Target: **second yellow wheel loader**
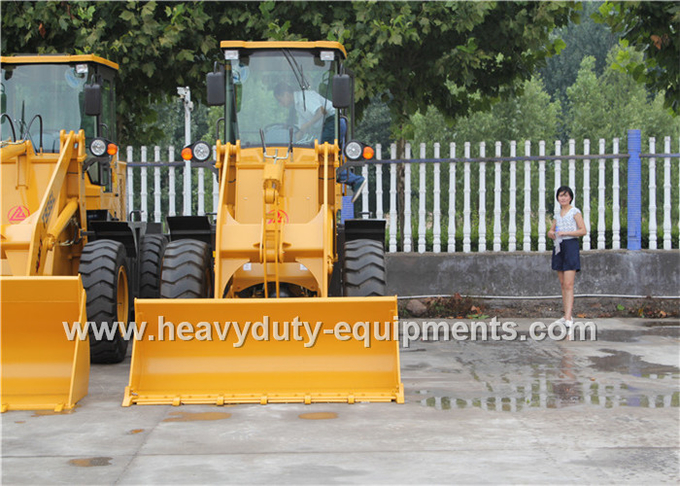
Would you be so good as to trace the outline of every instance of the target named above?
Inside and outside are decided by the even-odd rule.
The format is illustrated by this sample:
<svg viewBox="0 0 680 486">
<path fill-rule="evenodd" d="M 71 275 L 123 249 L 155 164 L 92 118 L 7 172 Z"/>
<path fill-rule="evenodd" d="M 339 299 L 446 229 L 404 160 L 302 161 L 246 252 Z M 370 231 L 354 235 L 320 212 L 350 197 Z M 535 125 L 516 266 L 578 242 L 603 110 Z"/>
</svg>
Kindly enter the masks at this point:
<svg viewBox="0 0 680 486">
<path fill-rule="evenodd" d="M 1 57 L 2 142 L 0 156 L 2 202 L 0 234 L 1 271 L 1 385 L 0 406 L 2 411 L 16 409 L 69 409 L 88 392 L 89 362 L 112 363 L 123 361 L 128 345 L 123 333 L 133 314 L 133 297 L 159 297 L 160 264 L 166 241 L 159 228 L 143 223 L 127 223 L 125 201 L 125 163 L 117 159 L 115 77 L 119 65 L 94 55 L 27 55 Z"/>
<path fill-rule="evenodd" d="M 361 158 L 365 146 L 353 140 L 347 141 L 347 113 L 352 107 L 352 78 L 345 71 L 346 49 L 336 42 L 221 42 L 223 60 L 207 78 L 209 104 L 224 106 L 215 167 L 219 175 L 219 204 L 214 226 L 206 218 L 169 218 L 170 238 L 162 265 L 160 299 L 136 299 L 136 321 L 148 323 L 143 339 L 134 343 L 130 377 L 123 404 L 247 403 L 392 401 L 403 402 L 403 386 L 400 379 L 396 296 L 384 296 L 386 285 L 384 245 L 384 221 L 351 220 L 339 225 L 343 189 L 335 172 L 347 170 L 344 162 Z M 202 162 L 212 153 L 206 143 L 197 142 L 182 155 Z"/>
</svg>

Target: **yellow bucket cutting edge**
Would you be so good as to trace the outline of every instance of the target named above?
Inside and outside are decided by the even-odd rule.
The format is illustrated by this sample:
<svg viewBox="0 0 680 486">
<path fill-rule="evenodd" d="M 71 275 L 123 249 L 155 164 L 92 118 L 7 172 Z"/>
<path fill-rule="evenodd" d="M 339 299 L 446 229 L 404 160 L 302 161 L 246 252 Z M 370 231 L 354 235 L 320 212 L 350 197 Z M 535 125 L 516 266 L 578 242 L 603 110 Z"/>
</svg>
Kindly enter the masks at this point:
<svg viewBox="0 0 680 486">
<path fill-rule="evenodd" d="M 129 385 L 126 389 L 123 405 L 142 404 L 206 404 L 304 402 L 349 402 L 362 401 L 403 403 L 404 398 L 400 372 L 396 297 L 364 297 L 356 298 L 220 299 L 136 299 L 137 326 L 147 326 L 134 343 Z"/>
<path fill-rule="evenodd" d="M 1 411 L 14 410 L 60 410 L 73 408 L 78 400 L 87 394 L 90 368 L 89 341 L 86 333 L 82 334 L 82 341 L 77 334 L 70 340 L 62 322 L 68 322 L 69 326 L 77 322 L 84 324 L 86 320 L 86 296 L 79 277 L 0 277 L 1 304 L 0 339 L 1 382 L 0 397 Z"/>
</svg>

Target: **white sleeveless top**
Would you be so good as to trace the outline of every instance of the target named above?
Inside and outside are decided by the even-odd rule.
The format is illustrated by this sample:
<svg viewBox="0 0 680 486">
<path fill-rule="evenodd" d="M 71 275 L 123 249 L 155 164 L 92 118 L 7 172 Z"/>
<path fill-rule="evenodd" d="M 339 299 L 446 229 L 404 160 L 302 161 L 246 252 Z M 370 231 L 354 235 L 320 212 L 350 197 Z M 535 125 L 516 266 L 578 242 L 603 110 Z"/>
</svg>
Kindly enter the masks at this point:
<svg viewBox="0 0 680 486">
<path fill-rule="evenodd" d="M 578 208 L 572 207 L 566 214 L 563 218 L 560 214 L 562 211 L 558 211 L 555 215 L 556 225 L 555 232 L 570 232 L 578 230 L 578 226 L 574 218 L 575 214 L 580 214 L 581 212 Z M 573 236 L 562 236 L 561 238 L 562 240 L 578 238 Z"/>
</svg>

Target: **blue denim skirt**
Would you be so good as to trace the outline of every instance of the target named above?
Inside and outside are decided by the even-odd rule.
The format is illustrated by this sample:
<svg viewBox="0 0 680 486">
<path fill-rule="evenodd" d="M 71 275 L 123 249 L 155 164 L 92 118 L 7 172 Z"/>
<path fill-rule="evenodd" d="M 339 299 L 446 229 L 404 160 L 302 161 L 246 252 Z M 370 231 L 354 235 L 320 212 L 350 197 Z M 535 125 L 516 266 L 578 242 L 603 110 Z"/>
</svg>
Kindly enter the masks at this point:
<svg viewBox="0 0 680 486">
<path fill-rule="evenodd" d="M 576 238 L 563 240 L 560 244 L 560 252 L 555 255 L 555 249 L 553 249 L 552 260 L 552 269 L 556 271 L 567 271 L 571 270 L 580 271 L 580 259 L 579 248 L 580 246 L 578 237 Z"/>
</svg>

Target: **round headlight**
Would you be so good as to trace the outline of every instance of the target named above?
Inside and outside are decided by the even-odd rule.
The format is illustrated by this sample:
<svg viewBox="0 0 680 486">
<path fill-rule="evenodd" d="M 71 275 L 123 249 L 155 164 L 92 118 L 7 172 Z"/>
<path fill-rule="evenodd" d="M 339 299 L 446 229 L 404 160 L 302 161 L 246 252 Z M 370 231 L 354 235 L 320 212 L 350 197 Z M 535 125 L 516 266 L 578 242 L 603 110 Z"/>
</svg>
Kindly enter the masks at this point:
<svg viewBox="0 0 680 486">
<path fill-rule="evenodd" d="M 357 160 L 361 157 L 362 153 L 362 146 L 359 142 L 351 141 L 346 145 L 345 150 L 345 155 L 351 160 Z"/>
<path fill-rule="evenodd" d="M 206 142 L 200 141 L 194 144 L 193 149 L 193 154 L 195 159 L 200 162 L 204 162 L 210 157 L 211 153 L 211 148 Z"/>
<path fill-rule="evenodd" d="M 91 142 L 90 146 L 90 150 L 93 155 L 99 157 L 104 155 L 107 151 L 107 145 L 106 141 L 100 138 L 96 138 Z"/>
</svg>

